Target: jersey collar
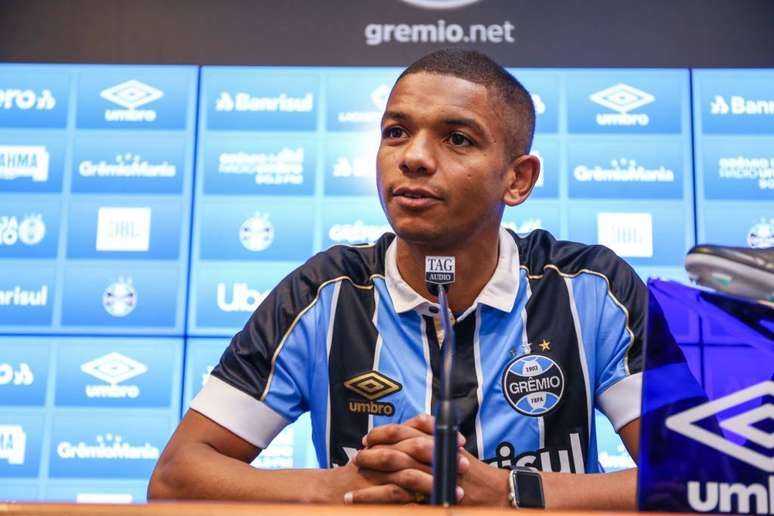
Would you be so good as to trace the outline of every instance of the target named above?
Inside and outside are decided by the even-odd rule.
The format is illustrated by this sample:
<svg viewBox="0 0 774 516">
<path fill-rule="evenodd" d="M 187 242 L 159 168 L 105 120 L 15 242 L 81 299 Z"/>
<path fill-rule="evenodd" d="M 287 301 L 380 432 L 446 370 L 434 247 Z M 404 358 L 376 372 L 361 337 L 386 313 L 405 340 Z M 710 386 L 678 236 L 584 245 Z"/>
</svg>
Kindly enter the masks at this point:
<svg viewBox="0 0 774 516">
<path fill-rule="evenodd" d="M 501 227 L 499 237 L 499 255 L 495 271 L 474 302 L 457 320 L 462 319 L 475 310 L 480 303 L 505 312 L 510 312 L 514 305 L 519 285 L 519 257 L 518 248 L 514 239 L 505 229 Z M 385 279 L 388 292 L 397 313 L 403 313 L 415 309 L 425 315 L 434 315 L 438 313 L 438 304 L 427 300 L 411 288 L 400 275 L 396 263 L 397 237 L 389 244 L 385 257 Z"/>
</svg>

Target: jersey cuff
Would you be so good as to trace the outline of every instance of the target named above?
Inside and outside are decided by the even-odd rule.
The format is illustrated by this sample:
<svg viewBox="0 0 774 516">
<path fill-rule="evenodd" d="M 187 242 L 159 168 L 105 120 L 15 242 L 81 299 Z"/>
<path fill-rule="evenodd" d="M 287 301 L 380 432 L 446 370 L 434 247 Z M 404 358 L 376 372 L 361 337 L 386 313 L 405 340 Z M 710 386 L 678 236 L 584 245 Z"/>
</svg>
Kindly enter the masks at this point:
<svg viewBox="0 0 774 516">
<path fill-rule="evenodd" d="M 288 424 L 288 420 L 276 412 L 266 404 L 256 399 L 214 376 L 210 375 L 204 387 L 191 402 L 190 407 L 248 442 L 261 449 L 265 449 L 278 433 Z"/>
<path fill-rule="evenodd" d="M 628 423 L 640 417 L 641 409 L 642 373 L 636 373 L 622 379 L 609 387 L 604 392 L 597 396 L 597 402 L 602 412 L 606 415 L 617 432 Z"/>
</svg>

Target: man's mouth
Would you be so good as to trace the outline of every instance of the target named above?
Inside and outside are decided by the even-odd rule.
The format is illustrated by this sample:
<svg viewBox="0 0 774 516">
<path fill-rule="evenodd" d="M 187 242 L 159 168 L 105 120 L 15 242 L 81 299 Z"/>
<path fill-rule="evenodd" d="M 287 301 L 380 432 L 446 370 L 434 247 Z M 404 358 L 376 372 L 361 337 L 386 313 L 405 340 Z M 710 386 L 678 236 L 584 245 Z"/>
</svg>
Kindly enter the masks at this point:
<svg viewBox="0 0 774 516">
<path fill-rule="evenodd" d="M 424 209 L 429 207 L 441 200 L 440 196 L 436 195 L 433 191 L 424 188 L 398 187 L 393 190 L 393 196 L 397 204 L 405 209 L 416 210 Z"/>
</svg>

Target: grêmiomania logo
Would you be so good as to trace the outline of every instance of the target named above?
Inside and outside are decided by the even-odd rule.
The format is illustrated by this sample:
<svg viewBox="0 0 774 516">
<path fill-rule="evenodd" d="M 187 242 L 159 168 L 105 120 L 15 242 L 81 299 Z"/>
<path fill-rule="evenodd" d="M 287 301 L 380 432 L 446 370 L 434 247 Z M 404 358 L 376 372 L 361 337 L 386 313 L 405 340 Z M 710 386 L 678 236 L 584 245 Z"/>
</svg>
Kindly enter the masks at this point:
<svg viewBox="0 0 774 516">
<path fill-rule="evenodd" d="M 358 413 L 365 413 L 375 415 L 393 416 L 394 412 L 394 406 L 390 403 L 376 402 L 378 400 L 401 390 L 403 386 L 396 381 L 374 370 L 368 372 L 354 377 L 344 382 L 344 387 L 363 397 L 369 401 L 348 400 L 348 408 L 351 412 Z"/>
<path fill-rule="evenodd" d="M 666 418 L 665 425 L 671 430 L 757 468 L 768 474 L 768 487 L 762 483 L 745 484 L 741 483 L 687 481 L 687 497 L 689 505 L 695 510 L 703 512 L 725 512 L 770 514 L 774 507 L 774 459 L 770 452 L 774 447 L 774 434 L 755 426 L 774 418 L 774 404 L 770 401 L 774 395 L 774 381 L 766 380 L 726 396 L 707 402 Z M 745 411 L 718 421 L 721 429 L 742 437 L 758 449 L 739 444 L 725 436 L 706 429 L 699 422 L 715 417 L 736 407 L 748 404 L 759 398 L 762 403 Z M 754 500 L 755 510 L 751 509 Z M 701 497 L 702 486 L 704 493 Z"/>
</svg>

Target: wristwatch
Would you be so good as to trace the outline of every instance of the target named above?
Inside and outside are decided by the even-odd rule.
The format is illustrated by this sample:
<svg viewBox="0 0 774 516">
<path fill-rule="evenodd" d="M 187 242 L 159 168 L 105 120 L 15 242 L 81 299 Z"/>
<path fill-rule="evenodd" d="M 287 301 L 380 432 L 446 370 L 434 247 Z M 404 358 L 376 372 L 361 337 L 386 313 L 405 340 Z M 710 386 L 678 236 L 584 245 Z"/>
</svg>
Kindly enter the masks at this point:
<svg viewBox="0 0 774 516">
<path fill-rule="evenodd" d="M 509 499 L 513 508 L 545 508 L 545 503 L 542 485 L 542 480 L 540 474 L 530 468 L 517 466 L 512 468 L 509 477 L 509 482 L 510 492 Z"/>
</svg>

